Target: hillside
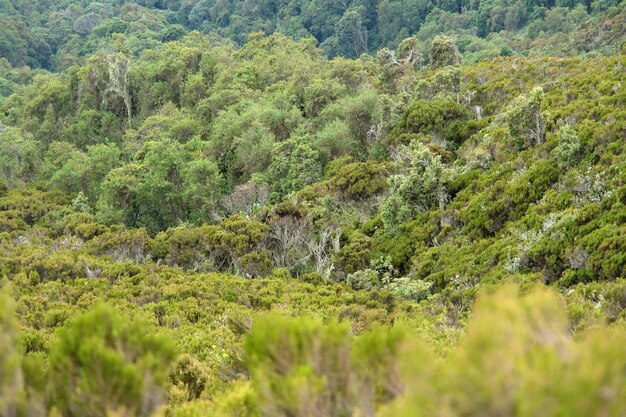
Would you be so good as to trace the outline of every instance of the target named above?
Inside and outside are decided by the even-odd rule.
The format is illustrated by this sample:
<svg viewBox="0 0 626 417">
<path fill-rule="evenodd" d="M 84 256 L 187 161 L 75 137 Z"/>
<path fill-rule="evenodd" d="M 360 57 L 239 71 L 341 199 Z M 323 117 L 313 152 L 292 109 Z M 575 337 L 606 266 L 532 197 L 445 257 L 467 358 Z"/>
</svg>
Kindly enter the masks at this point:
<svg viewBox="0 0 626 417">
<path fill-rule="evenodd" d="M 246 43 L 250 34 L 261 33 L 265 34 L 280 33 L 295 39 L 314 39 L 327 56 L 357 57 L 362 54 L 374 55 L 382 48 L 394 48 L 405 38 L 415 35 L 426 53 L 433 37 L 441 33 L 459 36 L 459 50 L 467 61 L 474 62 L 482 58 L 513 54 L 563 56 L 578 56 L 610 55 L 618 52 L 623 44 L 625 13 L 623 0 L 486 1 L 358 0 L 335 1 L 289 0 L 226 1 L 192 0 L 82 1 L 68 0 L 54 2 L 40 1 L 2 0 L 0 4 L 0 54 L 15 68 L 28 67 L 60 71 L 85 62 L 86 57 L 109 47 L 112 34 L 123 35 L 128 38 L 128 47 L 136 56 L 163 43 L 180 39 L 193 30 L 208 34 L 216 41 L 241 45 Z"/>
<path fill-rule="evenodd" d="M 623 4 L 511 4 L 485 12 L 487 5 L 428 4 L 414 29 L 403 21 L 383 35 L 380 20 L 396 3 L 347 2 L 334 19 L 334 9 L 317 2 L 256 2 L 240 6 L 257 17 L 243 19 L 237 2 L 195 2 L 193 6 L 171 2 L 64 5 L 0 3 L 4 15 L 24 20 L 32 31 L 56 15 L 77 27 L 76 16 L 107 11 L 94 30 L 74 40 L 65 65 L 9 59 L 0 65 L 0 303 L 0 416 L 537 416 L 623 416 L 626 412 L 626 326 L 626 162 L 626 64 Z M 312 27 L 327 23 L 337 30 L 347 14 L 375 10 L 367 25 L 367 51 L 335 50 L 337 34 L 319 35 Z M 131 30 L 94 37 L 99 28 L 134 12 Z M 52 60 L 70 43 L 63 39 Z M 220 20 L 218 6 L 230 13 Z M 470 33 L 478 21 L 483 32 Z"/>
</svg>

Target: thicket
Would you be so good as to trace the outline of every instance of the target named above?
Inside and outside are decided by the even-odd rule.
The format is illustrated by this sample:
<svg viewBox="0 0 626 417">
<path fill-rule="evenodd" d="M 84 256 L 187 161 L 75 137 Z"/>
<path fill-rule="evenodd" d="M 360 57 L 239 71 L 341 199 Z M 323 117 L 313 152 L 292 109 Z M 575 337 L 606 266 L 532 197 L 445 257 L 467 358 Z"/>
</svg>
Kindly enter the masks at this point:
<svg viewBox="0 0 626 417">
<path fill-rule="evenodd" d="M 241 48 L 213 44 L 197 34 L 132 57 L 123 38 L 118 38 L 112 51 L 99 53 L 63 74 L 37 76 L 33 84 L 2 100 L 1 169 L 5 192 L 2 198 L 2 231 L 15 234 L 35 226 L 51 240 L 66 238 L 92 256 L 136 263 L 158 262 L 196 272 L 229 272 L 257 278 L 282 268 L 295 277 L 315 275 L 363 288 L 385 287 L 414 300 L 437 295 L 456 281 L 499 281 L 510 275 L 569 285 L 621 277 L 619 234 L 622 178 L 619 172 L 624 126 L 624 55 L 589 60 L 509 57 L 470 66 L 457 66 L 454 39 L 444 37 L 433 43 L 432 55 L 451 53 L 450 65 L 417 71 L 408 59 L 396 69 L 402 77 L 387 78 L 387 59 L 329 60 L 308 41 L 294 42 L 282 36 L 257 37 Z M 414 41 L 410 39 L 400 44 L 396 58 L 413 54 Z M 42 264 L 36 268 L 42 281 L 57 275 Z M 19 261 L 11 258 L 7 268 L 16 274 Z M 62 273 L 68 277 L 81 275 L 78 268 Z M 61 194 L 39 192 L 42 188 L 58 189 Z"/>
<path fill-rule="evenodd" d="M 329 59 L 313 40 L 256 35 L 240 47 L 192 32 L 165 44 L 152 44 L 137 56 L 132 36 L 115 36 L 115 41 L 56 74 L 6 68 L 14 82 L 0 101 L 0 368 L 0 414 L 37 416 L 362 415 L 538 415 L 595 414 L 624 415 L 623 346 L 626 297 L 624 140 L 626 132 L 626 57 L 622 54 L 581 58 L 505 56 L 469 65 L 463 63 L 464 37 L 439 36 L 424 49 L 418 36 L 371 56 Z M 517 289 L 498 290 L 502 283 L 515 283 Z M 591 9 L 612 10 L 610 5 L 590 4 Z"/>
</svg>

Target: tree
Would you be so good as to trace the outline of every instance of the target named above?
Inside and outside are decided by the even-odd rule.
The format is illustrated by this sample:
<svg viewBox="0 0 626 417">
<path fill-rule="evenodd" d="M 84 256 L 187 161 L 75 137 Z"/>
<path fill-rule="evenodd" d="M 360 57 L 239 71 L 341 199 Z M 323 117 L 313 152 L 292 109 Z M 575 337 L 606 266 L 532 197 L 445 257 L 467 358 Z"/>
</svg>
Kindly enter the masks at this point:
<svg viewBox="0 0 626 417">
<path fill-rule="evenodd" d="M 218 252 L 218 266 L 227 271 L 232 270 L 237 274 L 249 277 L 258 277 L 269 271 L 272 262 L 269 253 L 264 249 L 269 229 L 267 225 L 254 221 L 249 221 L 238 215 L 234 215 L 221 222 L 218 230 L 213 230 L 208 237 L 211 247 Z"/>
<path fill-rule="evenodd" d="M 459 95 L 463 80 L 463 71 L 458 67 L 448 66 L 439 70 L 431 77 L 419 81 L 416 88 L 419 98 L 429 100 L 440 99 L 454 101 L 459 101 Z M 465 104 L 469 105 L 471 102 L 471 94 Z"/>
<path fill-rule="evenodd" d="M 102 192 L 98 200 L 96 218 L 99 221 L 106 224 L 124 224 L 132 226 L 139 225 L 140 209 L 138 198 L 139 189 L 138 178 L 143 173 L 140 164 L 132 163 L 112 170 L 107 176 L 103 182 L 102 187 Z"/>
<path fill-rule="evenodd" d="M 104 55 L 104 59 L 107 69 L 108 77 L 105 81 L 106 87 L 104 91 L 105 96 L 111 95 L 122 100 L 126 111 L 127 119 L 130 128 L 132 128 L 132 119 L 133 107 L 132 98 L 130 90 L 130 85 L 129 74 L 131 66 L 131 58 L 129 53 L 122 44 L 124 38 L 119 34 L 116 39 L 118 44 L 117 50 L 110 51 Z"/>
<path fill-rule="evenodd" d="M 343 194 L 346 199 L 351 199 L 356 200 L 369 198 L 377 194 L 387 188 L 387 181 L 385 175 L 385 166 L 382 164 L 378 164 L 371 162 L 358 162 L 344 165 L 338 169 L 332 180 L 332 186 Z"/>
<path fill-rule="evenodd" d="M 272 161 L 268 168 L 262 175 L 257 177 L 264 183 L 269 185 L 272 191 L 271 198 L 274 202 L 279 200 L 286 195 L 314 182 L 321 178 L 322 172 L 321 157 L 318 150 L 312 147 L 307 137 L 296 137 L 275 145 Z"/>
<path fill-rule="evenodd" d="M 558 136 L 558 144 L 553 151 L 555 157 L 560 168 L 563 169 L 570 167 L 576 163 L 576 158 L 581 148 L 580 140 L 575 130 L 568 126 L 563 126 L 559 129 Z"/>
<path fill-rule="evenodd" d="M 311 255 L 306 246 L 307 241 L 311 238 L 311 226 L 308 220 L 291 216 L 273 216 L 268 223 L 269 228 L 268 241 L 275 264 L 279 267 L 284 267 L 289 268 L 292 273 L 302 269 L 308 262 Z"/>
<path fill-rule="evenodd" d="M 434 69 L 441 68 L 447 66 L 460 64 L 460 55 L 456 45 L 456 38 L 451 36 L 439 35 L 433 39 L 429 55 L 430 66 Z"/>
<path fill-rule="evenodd" d="M 431 136 L 436 139 L 448 141 L 455 145 L 459 145 L 465 139 L 464 130 L 465 123 L 471 119 L 471 113 L 462 105 L 455 101 L 434 99 L 429 101 L 421 99 L 412 103 L 405 111 L 400 121 L 392 133 L 386 140 L 392 143 L 406 143 L 417 136 L 424 138 Z"/>
<path fill-rule="evenodd" d="M 222 177 L 216 164 L 202 153 L 202 148 L 206 146 L 205 142 L 193 140 L 183 145 L 176 141 L 165 140 L 146 142 L 135 156 L 135 161 L 110 171 L 102 183 L 102 189 L 98 203 L 97 218 L 106 223 L 123 223 L 132 227 L 146 227 L 152 234 L 188 221 L 201 224 L 212 219 L 219 192 L 223 185 Z"/>
<path fill-rule="evenodd" d="M 335 35 L 328 41 L 320 46 L 324 49 L 324 45 L 330 43 L 333 47 L 328 51 L 333 55 L 335 54 L 347 56 L 357 56 L 368 52 L 368 34 L 367 30 L 364 26 L 363 17 L 366 9 L 362 6 L 357 6 L 346 11 L 341 18 L 335 25 Z"/>
<path fill-rule="evenodd" d="M 403 40 L 394 51 L 384 48 L 379 50 L 376 55 L 377 61 L 382 68 L 383 73 L 382 76 L 384 82 L 389 86 L 392 91 L 398 91 L 401 87 L 405 92 L 414 85 L 415 77 L 415 71 L 420 63 L 421 59 L 419 52 L 419 45 L 416 37 L 411 37 Z"/>
<path fill-rule="evenodd" d="M 6 127 L 0 123 L 0 178 L 4 179 L 8 184 L 15 185 L 20 185 L 33 182 L 39 172 L 41 163 L 40 144 L 27 135 L 24 135 L 19 129 Z"/>
<path fill-rule="evenodd" d="M 87 198 L 83 192 L 82 191 L 78 193 L 78 194 L 72 201 L 72 207 L 75 211 L 87 213 L 91 213 L 92 210 L 90 206 L 89 207 L 89 202 Z"/>
<path fill-rule="evenodd" d="M 444 167 L 439 156 L 434 154 L 426 147 L 417 141 L 413 141 L 406 147 L 402 147 L 398 152 L 397 164 L 399 165 L 400 173 L 390 177 L 390 189 L 389 194 L 381 206 L 381 216 L 386 226 L 391 230 L 408 220 L 412 219 L 418 211 L 424 211 L 434 208 L 442 208 L 446 200 L 446 190 L 443 182 Z"/>
<path fill-rule="evenodd" d="M 84 36 L 90 34 L 94 27 L 95 27 L 103 20 L 98 14 L 92 13 L 88 13 L 78 18 L 74 23 L 74 29 L 79 35 Z"/>
<path fill-rule="evenodd" d="M 514 146 L 518 149 L 524 149 L 543 142 L 545 135 L 545 120 L 541 113 L 541 109 L 544 98 L 544 90 L 540 87 L 536 87 L 529 93 L 518 96 L 510 105 L 505 112 L 499 115 L 494 122 L 494 126 L 507 126 L 511 135 Z"/>
<path fill-rule="evenodd" d="M 188 217 L 193 223 L 200 224 L 211 218 L 217 206 L 219 191 L 223 184 L 223 180 L 216 164 L 210 160 L 206 159 L 190 161 L 183 171 L 183 196 L 188 212 Z"/>
<path fill-rule="evenodd" d="M 254 219 L 260 215 L 268 200 L 269 196 L 269 189 L 265 186 L 249 182 L 235 187 L 232 193 L 222 197 L 220 201 L 221 205 L 227 217 L 238 214 L 248 219 Z"/>
<path fill-rule="evenodd" d="M 101 144 L 88 147 L 86 154 L 70 146 L 65 142 L 55 142 L 49 148 L 45 160 L 45 178 L 49 178 L 50 185 L 69 194 L 74 194 L 81 191 L 92 202 L 96 202 L 101 193 L 101 184 L 109 172 L 120 164 L 120 150 L 114 144 Z"/>
<path fill-rule="evenodd" d="M 312 239 L 308 239 L 306 243 L 313 262 L 313 268 L 316 273 L 326 278 L 329 278 L 334 266 L 332 262 L 333 255 L 339 251 L 341 233 L 341 229 L 333 226 L 327 226 L 319 229 Z"/>
<path fill-rule="evenodd" d="M 356 140 L 359 147 L 358 151 L 364 154 L 375 141 L 379 139 L 380 134 L 385 125 L 386 119 L 386 96 L 379 93 L 375 90 L 370 88 L 365 88 L 358 91 L 356 94 L 343 97 L 325 108 L 321 115 L 325 120 L 342 119 L 349 127 L 351 136 Z"/>
<path fill-rule="evenodd" d="M 162 42 L 168 42 L 175 41 L 180 39 L 186 35 L 188 31 L 184 26 L 178 24 L 174 24 L 176 25 L 169 26 L 162 30 L 159 35 Z"/>
</svg>

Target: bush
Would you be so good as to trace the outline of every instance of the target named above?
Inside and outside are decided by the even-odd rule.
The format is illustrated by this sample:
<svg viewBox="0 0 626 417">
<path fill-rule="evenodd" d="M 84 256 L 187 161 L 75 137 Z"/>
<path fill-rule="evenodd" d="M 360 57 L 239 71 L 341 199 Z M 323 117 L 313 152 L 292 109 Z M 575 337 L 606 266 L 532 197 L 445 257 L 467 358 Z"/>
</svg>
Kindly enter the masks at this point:
<svg viewBox="0 0 626 417">
<path fill-rule="evenodd" d="M 200 397 L 206 386 L 208 379 L 204 366 L 194 357 L 188 354 L 183 354 L 178 359 L 170 372 L 170 380 L 173 385 L 182 387 L 187 392 L 187 400 L 190 401 Z"/>
<path fill-rule="evenodd" d="M 371 291 L 380 288 L 382 284 L 376 271 L 369 269 L 359 270 L 353 273 L 348 275 L 346 281 L 353 289 L 358 290 L 362 290 Z"/>
<path fill-rule="evenodd" d="M 426 211 L 430 209 L 442 208 L 446 200 L 446 192 L 444 184 L 444 167 L 439 157 L 433 154 L 429 149 L 414 140 L 410 145 L 399 152 L 401 156 L 401 173 L 390 177 L 390 191 L 388 196 L 381 206 L 381 217 L 389 230 L 393 230 L 402 223 L 413 218 L 418 211 Z"/>
<path fill-rule="evenodd" d="M 452 65 L 458 65 L 460 62 L 460 55 L 456 46 L 456 38 L 443 35 L 438 35 L 433 39 L 429 53 L 429 61 L 431 68 L 439 68 Z"/>
<path fill-rule="evenodd" d="M 16 415 L 23 395 L 23 377 L 20 362 L 20 357 L 17 345 L 17 326 L 14 315 L 15 311 L 14 302 L 8 288 L 5 283 L 5 287 L 0 288 L 0 415 L 7 416 Z"/>
<path fill-rule="evenodd" d="M 581 147 L 580 140 L 575 131 L 570 126 L 564 126 L 560 128 L 558 135 L 558 144 L 553 151 L 554 156 L 560 169 L 564 169 L 575 165 L 577 157 Z"/>
<path fill-rule="evenodd" d="M 379 193 L 387 188 L 387 181 L 384 175 L 384 165 L 367 162 L 362 163 L 353 163 L 345 165 L 338 169 L 337 172 L 331 180 L 331 183 L 349 199 L 367 198 Z"/>
<path fill-rule="evenodd" d="M 369 237 L 357 231 L 346 231 L 342 237 L 345 239 L 339 252 L 335 255 L 335 259 L 339 267 L 346 273 L 352 273 L 368 266 L 371 258 L 371 249 L 372 239 Z"/>
<path fill-rule="evenodd" d="M 392 144 L 403 144 L 408 145 L 414 134 L 421 134 L 422 138 L 432 134 L 450 141 L 457 145 L 463 142 L 468 136 L 463 132 L 466 132 L 465 125 L 467 121 L 472 119 L 471 113 L 463 106 L 455 101 L 447 100 L 425 100 L 421 99 L 412 103 L 409 108 L 405 111 L 401 120 L 387 139 Z"/>
<path fill-rule="evenodd" d="M 258 407 L 260 415 L 283 416 L 297 415 L 307 417 L 322 415 L 332 417 L 359 415 L 360 412 L 367 412 L 376 404 L 391 401 L 401 391 L 394 359 L 400 343 L 400 333 L 381 329 L 361 336 L 356 340 L 351 336 L 347 326 L 340 324 L 323 325 L 318 321 L 310 319 L 287 319 L 269 316 L 256 321 L 245 345 L 253 386 L 258 396 Z"/>
<path fill-rule="evenodd" d="M 416 301 L 420 301 L 426 299 L 430 295 L 433 284 L 432 282 L 427 282 L 422 280 L 412 279 L 409 277 L 400 277 L 393 280 L 389 285 L 390 289 L 397 297 Z"/>
<path fill-rule="evenodd" d="M 174 349 L 168 340 L 162 336 L 156 336 L 147 331 L 144 323 L 130 321 L 110 306 L 100 305 L 89 312 L 75 318 L 61 331 L 51 353 L 52 383 L 55 403 L 63 415 L 68 416 L 76 415 L 97 417 L 111 413 L 127 413 L 138 416 L 149 416 L 165 399 L 165 388 L 169 363 L 174 359 Z"/>
<path fill-rule="evenodd" d="M 117 262 L 128 260 L 138 263 L 144 262 L 147 256 L 151 239 L 146 230 L 147 229 L 136 229 L 130 230 L 122 229 L 119 229 L 103 234 L 97 237 L 90 242 L 90 246 L 92 253 L 103 256 L 108 256 Z"/>
<path fill-rule="evenodd" d="M 544 289 L 537 289 L 521 297 L 514 288 L 507 287 L 489 296 L 484 294 L 477 303 L 465 337 L 444 359 L 436 358 L 426 349 L 419 347 L 407 350 L 406 360 L 413 365 L 404 368 L 408 383 L 406 395 L 380 415 L 401 417 L 418 415 L 443 416 L 458 413 L 465 416 L 504 415 L 526 416 L 547 415 L 594 415 L 604 409 L 609 416 L 621 416 L 626 410 L 626 404 L 623 400 L 626 376 L 619 370 L 626 364 L 622 352 L 626 337 L 622 328 L 592 332 L 574 340 L 569 333 L 562 301 L 555 294 Z"/>
</svg>

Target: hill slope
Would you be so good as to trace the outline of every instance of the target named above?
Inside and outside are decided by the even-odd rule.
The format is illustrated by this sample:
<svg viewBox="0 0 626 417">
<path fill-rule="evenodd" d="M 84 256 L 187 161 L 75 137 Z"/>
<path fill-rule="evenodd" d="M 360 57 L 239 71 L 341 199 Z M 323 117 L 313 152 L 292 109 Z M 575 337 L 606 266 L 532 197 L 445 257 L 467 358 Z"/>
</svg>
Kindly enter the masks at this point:
<svg viewBox="0 0 626 417">
<path fill-rule="evenodd" d="M 84 61 L 85 57 L 109 46 L 112 34 L 127 36 L 130 49 L 136 54 L 165 42 L 179 39 L 189 32 L 195 30 L 242 45 L 252 33 L 281 33 L 296 39 L 314 38 L 328 56 L 356 57 L 364 53 L 374 54 L 382 48 L 393 48 L 405 38 L 415 35 L 426 51 L 433 36 L 442 33 L 459 35 L 459 48 L 467 60 L 517 53 L 523 54 L 576 55 L 613 54 L 622 47 L 624 30 L 624 1 L 610 0 L 578 1 L 478 1 L 352 0 L 342 2 L 328 1 L 295 0 L 282 2 L 268 1 L 245 2 L 196 0 L 140 1 L 62 1 L 58 2 L 5 0 L 0 3 L 0 57 L 5 57 L 13 66 L 62 70 Z"/>
<path fill-rule="evenodd" d="M 395 49 L 356 59 L 330 58 L 310 39 L 295 41 L 283 35 L 253 35 L 241 48 L 194 33 L 134 54 L 132 39 L 120 37 L 79 64 L 58 73 L 8 70 L 13 82 L 0 102 L 0 340 L 0 407 L 2 415 L 175 416 L 537 415 L 624 414 L 624 325 L 626 298 L 624 243 L 626 184 L 622 174 L 626 124 L 626 55 L 556 58 L 516 55 L 463 65 L 459 51 L 463 38 L 435 36 L 426 53 L 417 38 L 404 39 Z"/>
</svg>

